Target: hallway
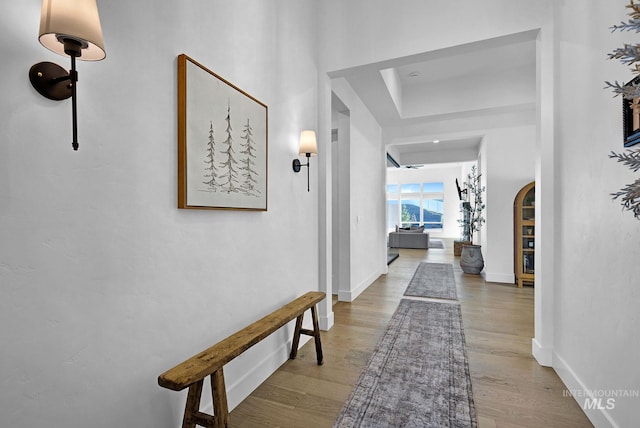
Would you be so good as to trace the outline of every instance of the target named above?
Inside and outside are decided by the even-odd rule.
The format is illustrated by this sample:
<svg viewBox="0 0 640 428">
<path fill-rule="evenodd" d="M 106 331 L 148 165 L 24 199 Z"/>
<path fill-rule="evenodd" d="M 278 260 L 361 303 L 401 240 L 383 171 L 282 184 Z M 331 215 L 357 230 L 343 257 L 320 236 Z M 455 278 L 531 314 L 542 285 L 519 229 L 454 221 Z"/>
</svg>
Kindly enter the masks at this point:
<svg viewBox="0 0 640 428">
<path fill-rule="evenodd" d="M 288 361 L 231 413 L 232 427 L 330 427 L 340 411 L 376 343 L 382 334 L 419 262 L 423 261 L 453 263 L 459 301 L 462 307 L 464 329 L 479 427 L 590 427 L 590 423 L 573 398 L 563 396 L 564 386 L 553 370 L 539 366 L 531 354 L 531 339 L 533 335 L 533 289 L 484 282 L 483 278 L 463 274 L 452 251 L 452 240 L 445 240 L 445 249 L 415 250 L 400 250 L 400 257 L 390 265 L 388 274 L 382 276 L 352 303 L 335 302 L 335 324 L 331 331 L 323 332 L 324 366 L 315 366 L 315 352 L 311 341 L 300 350 L 298 360 Z"/>
</svg>

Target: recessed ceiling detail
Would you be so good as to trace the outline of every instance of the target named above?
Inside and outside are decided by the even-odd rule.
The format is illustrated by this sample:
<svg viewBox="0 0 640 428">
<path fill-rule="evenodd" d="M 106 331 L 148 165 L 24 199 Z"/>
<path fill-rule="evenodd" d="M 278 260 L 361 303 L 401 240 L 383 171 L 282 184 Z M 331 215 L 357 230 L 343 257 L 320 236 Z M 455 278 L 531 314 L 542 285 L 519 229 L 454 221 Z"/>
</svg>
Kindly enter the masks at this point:
<svg viewBox="0 0 640 428">
<path fill-rule="evenodd" d="M 476 136 L 493 127 L 535 125 L 536 102 L 536 38 L 538 33 L 534 30 L 456 46 L 329 73 L 331 77 L 344 77 L 382 127 L 384 144 L 391 145 L 407 142 L 418 145 L 412 147 L 411 152 L 399 145 L 393 152 L 398 155 L 397 160 L 401 165 L 431 163 L 419 154 L 435 150 L 461 153 L 462 161 L 467 161 L 471 149 L 453 149 L 449 141 L 461 138 L 461 129 L 469 131 Z M 458 135 L 452 138 L 441 130 L 447 130 Z M 442 143 L 433 145 L 436 133 Z M 456 130 L 454 123 L 462 124 Z"/>
<path fill-rule="evenodd" d="M 480 47 L 476 50 L 459 52 L 453 47 L 449 55 L 444 55 L 380 70 L 387 91 L 394 103 L 398 117 L 402 119 L 407 119 L 465 112 L 498 109 L 512 105 L 535 104 L 536 91 L 535 74 L 535 39 L 505 45 Z"/>
</svg>

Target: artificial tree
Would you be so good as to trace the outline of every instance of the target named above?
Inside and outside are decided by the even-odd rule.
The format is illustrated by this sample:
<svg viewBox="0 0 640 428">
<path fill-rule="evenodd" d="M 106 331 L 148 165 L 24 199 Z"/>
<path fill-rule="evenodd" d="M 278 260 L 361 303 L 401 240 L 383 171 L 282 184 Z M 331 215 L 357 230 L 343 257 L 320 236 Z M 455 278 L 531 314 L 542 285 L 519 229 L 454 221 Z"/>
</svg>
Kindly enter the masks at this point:
<svg viewBox="0 0 640 428">
<path fill-rule="evenodd" d="M 633 183 L 627 185 L 617 192 L 611 194 L 614 200 L 619 198 L 624 209 L 632 212 L 635 218 L 640 219 L 640 178 Z M 616 59 L 629 66 L 634 74 L 640 75 L 640 44 L 626 44 L 621 48 L 617 48 L 608 55 L 609 59 Z M 631 100 L 632 104 L 637 106 L 640 102 L 640 83 L 632 81 L 630 84 L 622 84 L 617 81 L 613 82 L 605 82 L 608 88 L 612 90 L 616 97 L 621 96 L 626 100 Z M 612 32 L 619 31 L 631 31 L 640 32 L 640 4 L 635 3 L 635 0 L 630 0 L 630 4 L 625 7 L 630 10 L 628 14 L 630 18 L 627 22 L 622 22 L 611 27 Z M 640 149 L 630 149 L 623 153 L 616 153 L 612 151 L 608 157 L 614 158 L 628 167 L 634 172 L 640 171 Z"/>
<path fill-rule="evenodd" d="M 482 194 L 485 190 L 485 186 L 481 186 L 480 180 L 482 175 L 478 173 L 476 166 L 473 165 L 464 185 L 466 195 L 468 200 L 463 202 L 462 206 L 463 214 L 463 219 L 459 221 L 463 231 L 463 241 L 468 241 L 473 243 L 473 235 L 475 231 L 479 231 L 481 226 L 485 221 L 483 214 L 485 207 L 483 200 Z"/>
</svg>

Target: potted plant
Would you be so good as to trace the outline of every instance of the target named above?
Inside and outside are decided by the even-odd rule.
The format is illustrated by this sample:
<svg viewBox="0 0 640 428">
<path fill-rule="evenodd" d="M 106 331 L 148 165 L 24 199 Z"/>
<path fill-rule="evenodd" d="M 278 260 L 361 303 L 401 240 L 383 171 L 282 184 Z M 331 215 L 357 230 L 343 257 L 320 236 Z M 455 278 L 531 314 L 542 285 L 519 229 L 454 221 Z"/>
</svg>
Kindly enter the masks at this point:
<svg viewBox="0 0 640 428">
<path fill-rule="evenodd" d="M 461 202 L 460 207 L 460 211 L 462 214 L 462 219 L 457 220 L 460 226 L 461 231 L 461 235 L 460 239 L 454 241 L 454 256 L 461 256 L 462 248 L 463 245 L 467 245 L 472 243 L 470 240 L 470 205 L 468 201 L 468 191 L 466 183 L 462 185 L 465 187 L 461 189 L 457 177 L 455 182 L 459 199 Z"/>
<path fill-rule="evenodd" d="M 481 185 L 481 174 L 478 174 L 476 166 L 472 166 L 470 173 L 467 176 L 465 187 L 467 191 L 467 201 L 463 204 L 464 216 L 461 222 L 463 229 L 463 233 L 468 233 L 470 244 L 464 245 L 462 247 L 460 263 L 463 272 L 471 274 L 479 274 L 482 270 L 484 266 L 484 262 L 481 251 L 481 246 L 473 244 L 474 232 L 479 231 L 485 220 L 483 213 L 486 207 L 483 201 L 483 193 L 486 187 Z"/>
<path fill-rule="evenodd" d="M 454 241 L 454 256 L 461 256 L 462 249 L 463 245 L 467 245 L 472 244 L 471 239 L 470 220 L 471 216 L 470 212 L 471 210 L 469 201 L 463 201 L 460 206 L 460 211 L 462 214 L 462 219 L 458 220 L 461 230 L 461 235 L 460 239 Z M 466 196 L 467 190 L 466 187 L 463 191 Z"/>
</svg>

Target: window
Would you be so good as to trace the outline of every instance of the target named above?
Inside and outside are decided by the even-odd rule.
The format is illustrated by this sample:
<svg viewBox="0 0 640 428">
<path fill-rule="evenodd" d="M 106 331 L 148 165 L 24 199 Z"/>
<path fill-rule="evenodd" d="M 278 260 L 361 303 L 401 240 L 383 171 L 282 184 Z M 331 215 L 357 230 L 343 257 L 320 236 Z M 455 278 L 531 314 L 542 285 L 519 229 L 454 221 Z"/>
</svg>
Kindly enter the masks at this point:
<svg viewBox="0 0 640 428">
<path fill-rule="evenodd" d="M 423 199 L 422 211 L 423 213 L 423 223 L 425 226 L 425 228 L 432 229 L 442 229 L 443 225 L 444 203 L 443 199 L 440 197 L 439 199 L 431 198 Z"/>
<path fill-rule="evenodd" d="M 391 184 L 387 185 L 387 226 L 388 230 L 393 230 L 397 224 L 401 227 L 420 226 L 424 225 L 425 229 L 443 229 L 444 201 L 444 186 L 442 182 L 428 182 L 426 183 L 415 183 Z"/>
<path fill-rule="evenodd" d="M 444 186 L 442 182 L 433 182 L 429 183 L 423 183 L 423 187 L 422 192 L 425 193 L 444 193 Z"/>
<path fill-rule="evenodd" d="M 419 183 L 410 183 L 408 184 L 402 184 L 401 187 L 401 193 L 404 194 L 415 193 L 419 193 L 421 192 Z"/>
<path fill-rule="evenodd" d="M 400 224 L 400 217 L 399 201 L 396 199 L 387 199 L 387 227 L 388 231 L 393 231 L 395 228 L 395 226 Z"/>
<path fill-rule="evenodd" d="M 444 205 L 444 187 L 443 182 L 430 182 L 428 183 L 423 183 L 422 192 L 423 223 L 425 228 L 434 229 L 442 229 L 443 225 Z"/>
<path fill-rule="evenodd" d="M 401 215 L 402 227 L 419 226 L 421 225 L 420 201 L 416 199 L 417 200 L 404 199 L 404 197 L 401 201 Z"/>
</svg>

